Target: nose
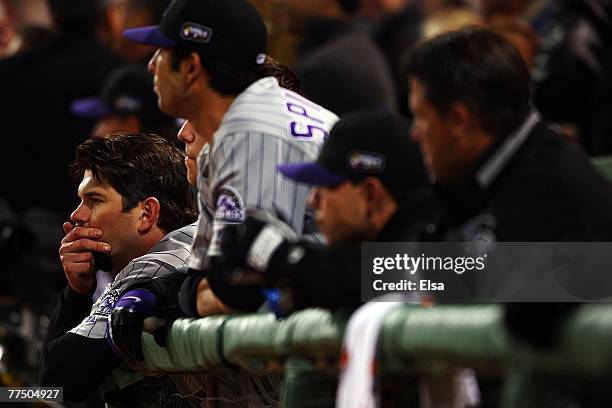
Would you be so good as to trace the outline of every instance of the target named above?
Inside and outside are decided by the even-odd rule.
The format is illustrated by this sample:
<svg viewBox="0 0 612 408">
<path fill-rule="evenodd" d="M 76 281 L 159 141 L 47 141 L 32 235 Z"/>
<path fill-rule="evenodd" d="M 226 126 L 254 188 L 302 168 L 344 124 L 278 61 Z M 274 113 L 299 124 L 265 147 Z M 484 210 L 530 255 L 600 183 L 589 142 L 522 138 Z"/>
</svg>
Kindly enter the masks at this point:
<svg viewBox="0 0 612 408">
<path fill-rule="evenodd" d="M 315 187 L 310 190 L 307 200 L 308 206 L 314 210 L 317 210 L 320 204 L 320 192 L 319 188 Z"/>
<path fill-rule="evenodd" d="M 73 211 L 70 217 L 71 221 L 77 226 L 87 226 L 90 216 L 90 211 L 88 207 L 82 203 Z"/>
<path fill-rule="evenodd" d="M 155 74 L 155 69 L 157 61 L 157 59 L 161 50 L 162 49 L 157 49 L 149 61 L 147 66 L 148 70 L 151 74 Z"/>
<path fill-rule="evenodd" d="M 187 144 L 193 142 L 194 138 L 194 131 L 192 126 L 189 120 L 186 120 L 181 127 L 178 133 L 177 134 L 177 138 L 181 141 Z"/>
</svg>

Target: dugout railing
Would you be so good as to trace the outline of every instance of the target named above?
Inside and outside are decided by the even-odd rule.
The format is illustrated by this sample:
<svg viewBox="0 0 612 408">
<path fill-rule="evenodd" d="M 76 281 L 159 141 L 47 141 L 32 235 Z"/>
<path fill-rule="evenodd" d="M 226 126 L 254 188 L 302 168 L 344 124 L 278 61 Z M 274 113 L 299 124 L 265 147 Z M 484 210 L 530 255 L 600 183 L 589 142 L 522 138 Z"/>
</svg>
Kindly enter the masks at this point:
<svg viewBox="0 0 612 408">
<path fill-rule="evenodd" d="M 379 339 L 379 361 L 383 377 L 401 374 L 413 379 L 441 377 L 458 367 L 472 367 L 481 378 L 495 378 L 506 384 L 499 405 L 505 407 L 547 406 L 544 402 L 565 398 L 562 394 L 572 387 L 590 386 L 607 381 L 612 367 L 612 304 L 586 304 L 570 316 L 561 333 L 558 347 L 553 351 L 537 351 L 511 340 L 503 328 L 501 306 L 481 305 L 419 307 L 407 305 L 392 312 L 385 319 Z M 197 319 L 179 319 L 172 325 L 166 348 L 159 347 L 150 335 L 143 336 L 145 363 L 133 369 L 150 376 L 159 373 L 226 373 L 227 367 L 256 375 L 281 372 L 285 378 L 281 390 L 281 405 L 286 407 L 333 406 L 342 337 L 347 316 L 318 309 L 297 312 L 285 320 L 277 320 L 271 314 L 220 316 Z"/>
</svg>

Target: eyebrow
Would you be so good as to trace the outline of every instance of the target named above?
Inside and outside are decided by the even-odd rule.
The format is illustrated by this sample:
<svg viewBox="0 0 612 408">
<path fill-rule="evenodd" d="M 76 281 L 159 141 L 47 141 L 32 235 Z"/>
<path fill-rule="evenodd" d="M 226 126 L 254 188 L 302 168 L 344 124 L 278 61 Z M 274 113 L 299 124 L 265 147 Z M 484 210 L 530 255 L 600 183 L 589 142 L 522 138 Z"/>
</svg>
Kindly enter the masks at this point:
<svg viewBox="0 0 612 408">
<path fill-rule="evenodd" d="M 95 190 L 91 191 L 87 191 L 87 192 L 83 194 L 83 196 L 88 198 L 99 197 L 104 198 L 105 196 L 102 192 Z"/>
</svg>

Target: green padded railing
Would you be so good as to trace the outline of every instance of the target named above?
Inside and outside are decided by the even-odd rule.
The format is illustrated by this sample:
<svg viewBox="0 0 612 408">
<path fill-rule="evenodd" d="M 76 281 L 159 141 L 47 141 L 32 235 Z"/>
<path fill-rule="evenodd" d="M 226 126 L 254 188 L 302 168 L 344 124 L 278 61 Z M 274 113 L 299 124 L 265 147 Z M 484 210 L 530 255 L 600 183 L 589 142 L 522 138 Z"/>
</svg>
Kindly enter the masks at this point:
<svg viewBox="0 0 612 408">
<path fill-rule="evenodd" d="M 509 340 L 501 324 L 501 308 L 497 305 L 438 306 L 426 308 L 407 305 L 390 313 L 383 325 L 380 342 L 383 367 L 390 370 L 401 370 L 427 367 L 422 362 L 434 362 L 452 365 L 488 366 L 519 361 L 549 373 L 570 373 L 574 375 L 600 375 L 609 371 L 612 365 L 612 304 L 588 304 L 580 308 L 569 320 L 564 329 L 558 350 L 545 353 L 535 351 Z M 322 309 L 310 309 L 296 313 L 284 320 L 277 320 L 270 314 L 221 316 L 198 319 L 179 319 L 173 324 L 166 349 L 159 347 L 149 335 L 142 336 L 146 371 L 187 372 L 213 370 L 227 361 L 251 372 L 259 374 L 267 371 L 270 365 L 277 367 L 290 357 L 298 357 L 317 363 L 335 364 L 339 356 L 346 315 L 335 315 Z"/>
<path fill-rule="evenodd" d="M 584 304 L 564 324 L 558 348 L 547 352 L 536 351 L 509 338 L 502 325 L 502 308 L 498 305 L 442 305 L 429 308 L 407 305 L 391 312 L 384 321 L 379 342 L 383 374 L 440 375 L 456 367 L 471 367 L 481 374 L 502 380 L 508 379 L 501 407 L 539 407 L 551 394 L 563 399 L 564 386 L 553 385 L 552 392 L 547 378 L 554 379 L 568 380 L 578 385 L 610 376 L 612 371 L 612 304 Z M 333 407 L 337 377 L 337 368 L 343 334 L 347 319 L 347 314 L 334 314 L 318 308 L 297 312 L 285 320 L 278 321 L 270 314 L 221 316 L 198 319 L 179 319 L 172 325 L 166 349 L 159 347 L 150 335 L 143 336 L 144 366 L 134 367 L 142 373 L 169 372 L 221 372 L 229 363 L 255 375 L 284 371 L 285 379 L 280 397 L 282 406 L 293 408 L 311 407 L 314 400 L 317 407 Z"/>
<path fill-rule="evenodd" d="M 271 365 L 276 367 L 289 357 L 303 358 L 320 364 L 335 365 L 339 356 L 342 337 L 347 315 L 335 315 L 322 309 L 310 309 L 296 313 L 284 320 L 276 320 L 272 314 L 215 317 L 199 319 L 181 319 L 175 322 L 171 330 L 168 345 L 164 350 L 156 345 L 151 336 L 143 336 L 143 345 L 147 369 L 173 372 L 184 371 L 213 370 L 224 360 L 237 365 L 250 372 L 261 374 Z M 495 305 L 443 306 L 423 308 L 408 305 L 390 313 L 384 324 L 381 336 L 383 361 L 388 362 L 390 368 L 413 367 L 416 360 L 425 359 L 445 360 L 454 364 L 479 359 L 483 361 L 501 361 L 507 349 L 505 337 L 499 323 L 501 310 Z"/>
</svg>

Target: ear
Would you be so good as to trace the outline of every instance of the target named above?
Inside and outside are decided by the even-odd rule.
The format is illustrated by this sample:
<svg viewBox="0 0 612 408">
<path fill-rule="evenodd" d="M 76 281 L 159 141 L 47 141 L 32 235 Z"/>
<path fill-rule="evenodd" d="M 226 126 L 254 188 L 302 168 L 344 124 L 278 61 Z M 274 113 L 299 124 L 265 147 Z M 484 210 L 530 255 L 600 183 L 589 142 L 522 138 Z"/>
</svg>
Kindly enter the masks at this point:
<svg viewBox="0 0 612 408">
<path fill-rule="evenodd" d="M 362 187 L 364 195 L 367 201 L 367 210 L 368 216 L 370 216 L 378 211 L 381 207 L 383 196 L 384 187 L 379 179 L 375 177 L 368 177 L 360 183 Z"/>
<path fill-rule="evenodd" d="M 448 115 L 448 118 L 451 125 L 455 130 L 459 130 L 459 132 L 453 132 L 453 134 L 458 135 L 462 135 L 467 133 L 471 130 L 473 119 L 473 115 L 469 108 L 464 102 L 456 101 L 451 104 Z"/>
<path fill-rule="evenodd" d="M 149 197 L 141 202 L 142 215 L 141 213 L 140 222 L 138 228 L 138 232 L 142 234 L 148 233 L 152 228 L 156 226 L 160 216 L 160 204 L 158 200 L 154 197 Z"/>
<path fill-rule="evenodd" d="M 186 86 L 189 87 L 196 81 L 203 71 L 199 54 L 195 52 L 191 52 L 189 56 L 181 62 L 181 69 L 186 80 Z"/>
</svg>

